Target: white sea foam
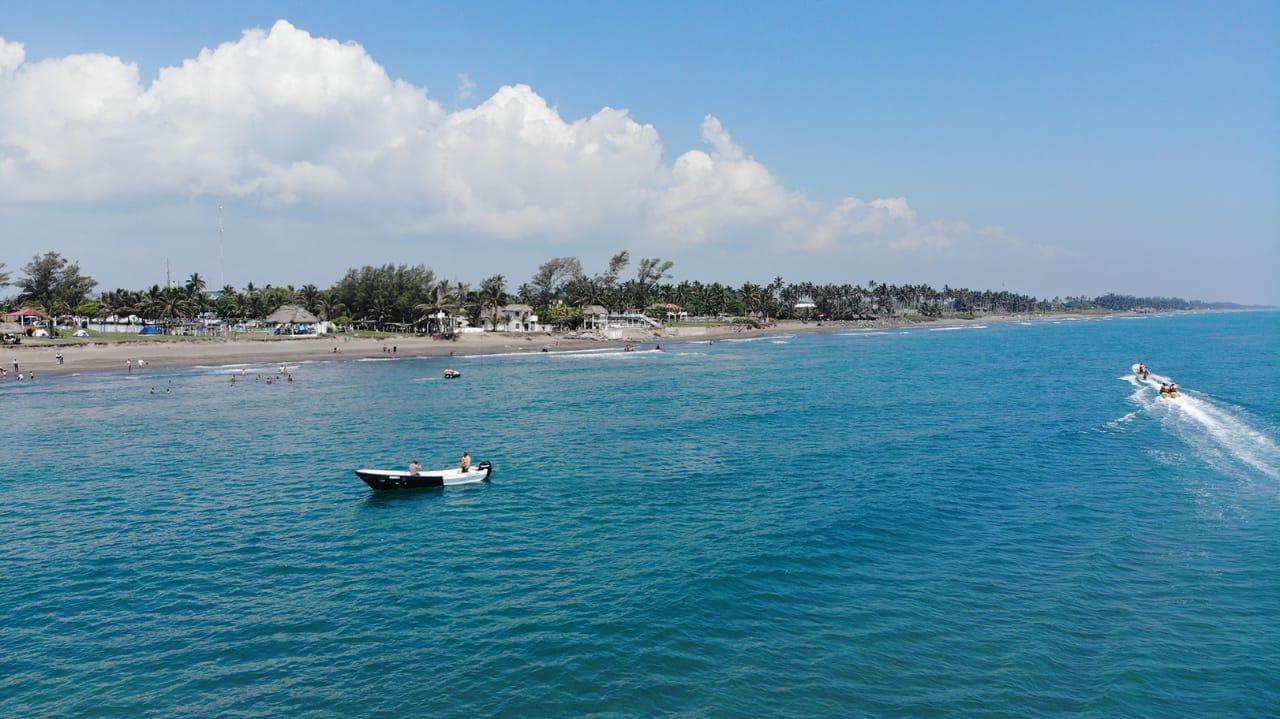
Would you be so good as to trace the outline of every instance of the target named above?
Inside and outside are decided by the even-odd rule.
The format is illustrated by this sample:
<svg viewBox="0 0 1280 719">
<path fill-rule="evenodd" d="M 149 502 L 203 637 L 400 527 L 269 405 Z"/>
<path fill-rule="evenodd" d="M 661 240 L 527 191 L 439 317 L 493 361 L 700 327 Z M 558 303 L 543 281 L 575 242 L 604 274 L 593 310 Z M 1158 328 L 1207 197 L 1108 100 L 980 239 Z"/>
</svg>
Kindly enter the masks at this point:
<svg viewBox="0 0 1280 719">
<path fill-rule="evenodd" d="M 740 343 L 762 341 L 794 338 L 795 334 L 790 334 L 786 335 L 768 335 L 756 337 L 729 339 L 723 340 L 726 342 Z"/>
<path fill-rule="evenodd" d="M 235 365 L 226 365 L 218 366 L 213 373 L 217 374 L 234 375 L 238 376 L 247 371 L 248 374 L 259 374 L 278 373 L 279 369 L 284 366 L 286 370 L 292 371 L 298 369 L 299 365 L 295 364 L 291 365 L 272 364 L 260 365 L 254 365 L 239 364 Z"/>
<path fill-rule="evenodd" d="M 648 349 L 646 350 L 633 350 L 628 352 L 621 350 L 614 350 L 606 352 L 594 352 L 590 353 L 578 352 L 568 352 L 548 353 L 550 357 L 569 360 L 606 359 L 610 360 L 614 359 L 641 356 L 645 356 L 664 353 L 658 349 Z"/>
<path fill-rule="evenodd" d="M 836 333 L 839 336 L 856 337 L 882 335 L 881 336 L 893 334 L 893 333 L 882 331 L 857 331 L 853 332 Z"/>
<path fill-rule="evenodd" d="M 967 330 L 982 329 L 986 329 L 989 327 L 985 325 L 963 325 L 959 326 L 954 326 L 929 328 L 929 331 L 934 332 Z"/>
<path fill-rule="evenodd" d="M 1126 414 L 1119 418 L 1107 423 L 1107 426 L 1114 429 L 1120 427 L 1120 425 L 1130 422 L 1137 417 L 1140 411 L 1134 411 Z"/>
</svg>

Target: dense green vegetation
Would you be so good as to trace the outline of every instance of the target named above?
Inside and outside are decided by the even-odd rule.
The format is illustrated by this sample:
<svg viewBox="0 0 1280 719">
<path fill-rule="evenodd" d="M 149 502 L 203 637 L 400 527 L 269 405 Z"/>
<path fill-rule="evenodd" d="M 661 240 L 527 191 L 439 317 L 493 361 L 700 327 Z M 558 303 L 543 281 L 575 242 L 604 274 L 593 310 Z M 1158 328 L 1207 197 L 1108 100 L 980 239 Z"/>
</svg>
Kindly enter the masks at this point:
<svg viewBox="0 0 1280 719">
<path fill-rule="evenodd" d="M 77 315 L 102 319 L 135 315 L 151 322 L 180 322 L 204 315 L 234 322 L 263 318 L 285 304 L 299 304 L 319 318 L 372 330 L 403 329 L 443 329 L 451 318 L 467 318 L 473 326 L 500 315 L 502 307 L 513 302 L 529 304 L 540 317 L 556 326 L 572 327 L 582 322 L 582 307 L 600 305 L 611 311 L 638 311 L 664 318 L 673 304 L 691 317 L 734 317 L 851 320 L 903 315 L 913 320 L 997 312 L 1011 313 L 1151 309 L 1162 310 L 1236 306 L 1175 298 L 1116 295 L 1043 299 L 1011 292 L 870 281 L 866 284 L 786 283 L 780 276 L 765 284 L 745 283 L 739 287 L 694 281 L 669 282 L 674 262 L 657 258 L 640 258 L 630 279 L 623 279 L 632 259 L 626 250 L 613 256 L 599 274 L 587 274 L 576 257 L 556 257 L 542 264 L 528 282 L 512 289 L 503 275 L 488 277 L 474 286 L 441 279 L 423 265 L 389 265 L 352 268 L 330 288 L 256 285 L 210 291 L 204 278 L 194 273 L 182 285 L 165 288 L 158 285 L 142 290 L 116 289 L 91 295 L 97 283 L 75 264 L 53 252 L 35 256 L 13 283 L 19 293 L 0 302 L 8 309 L 32 305 L 52 315 Z M 11 275 L 0 263 L 0 288 L 11 284 Z"/>
</svg>

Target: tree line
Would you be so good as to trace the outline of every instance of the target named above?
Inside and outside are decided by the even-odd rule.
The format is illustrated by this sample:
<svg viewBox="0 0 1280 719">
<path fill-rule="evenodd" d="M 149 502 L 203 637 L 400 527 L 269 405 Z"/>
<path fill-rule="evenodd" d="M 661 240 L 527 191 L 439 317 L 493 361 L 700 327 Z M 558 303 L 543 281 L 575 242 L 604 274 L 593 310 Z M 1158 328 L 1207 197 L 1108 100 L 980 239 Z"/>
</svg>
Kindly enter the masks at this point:
<svg viewBox="0 0 1280 719">
<path fill-rule="evenodd" d="M 136 316 L 150 322 L 177 323 L 212 316 L 230 322 L 261 320 L 285 304 L 297 304 L 324 320 L 373 329 L 444 329 L 463 317 L 473 326 L 501 323 L 502 309 L 512 303 L 526 304 L 545 321 L 567 328 L 581 323 L 582 309 L 595 304 L 612 312 L 638 312 L 665 319 L 668 312 L 683 312 L 692 317 L 859 320 L 906 314 L 929 318 L 952 314 L 1154 309 L 1165 310 L 1229 306 L 1171 297 L 1137 297 L 1120 294 L 1044 299 L 1018 293 L 921 284 L 894 284 L 872 281 L 862 284 L 789 283 L 777 276 L 766 284 L 746 283 L 736 287 L 717 282 L 670 281 L 674 261 L 641 257 L 628 277 L 631 258 L 627 250 L 615 254 L 598 273 L 588 274 L 576 257 L 556 257 L 542 264 L 529 280 L 512 289 L 503 275 L 493 275 L 474 285 L 440 278 L 424 265 L 391 264 L 351 268 L 333 286 L 323 289 L 311 283 L 300 287 L 247 284 L 239 289 L 228 285 L 211 291 L 204 277 L 195 272 L 180 284 L 135 290 L 122 288 L 94 293 L 97 282 L 55 251 L 34 256 L 16 279 L 0 262 L 0 288 L 13 285 L 19 292 L 0 302 L 8 310 L 32 305 L 52 315 L 73 315 L 103 319 Z"/>
</svg>

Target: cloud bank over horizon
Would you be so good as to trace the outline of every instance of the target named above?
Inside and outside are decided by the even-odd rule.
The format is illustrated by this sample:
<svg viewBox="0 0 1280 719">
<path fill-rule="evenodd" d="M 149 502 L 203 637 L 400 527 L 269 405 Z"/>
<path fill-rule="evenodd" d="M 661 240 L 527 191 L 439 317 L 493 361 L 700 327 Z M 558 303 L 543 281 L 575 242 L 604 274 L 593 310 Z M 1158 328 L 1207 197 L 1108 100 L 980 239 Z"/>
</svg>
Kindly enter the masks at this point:
<svg viewBox="0 0 1280 719">
<path fill-rule="evenodd" d="M 474 106 L 449 111 L 424 88 L 394 78 L 358 44 L 316 37 L 281 19 L 268 30 L 256 29 L 159 72 L 145 84 L 136 64 L 105 54 L 77 54 L 28 62 L 23 45 L 0 37 L 0 41 L 0 204 L 45 207 L 90 207 L 116 201 L 145 203 L 206 198 L 241 201 L 267 212 L 352 222 L 398 238 L 469 237 L 513 243 L 590 243 L 596 239 L 656 251 L 695 246 L 748 245 L 789 252 L 828 253 L 851 249 L 912 253 L 950 252 L 967 242 L 1021 245 L 998 227 L 972 227 L 962 220 L 922 220 L 905 197 L 817 201 L 784 186 L 772 171 L 735 142 L 718 117 L 707 115 L 700 126 L 705 149 L 688 150 L 668 162 L 658 130 L 608 106 L 587 117 L 567 120 L 528 84 L 505 85 Z M 461 98 L 475 90 L 469 76 L 460 74 Z"/>
</svg>

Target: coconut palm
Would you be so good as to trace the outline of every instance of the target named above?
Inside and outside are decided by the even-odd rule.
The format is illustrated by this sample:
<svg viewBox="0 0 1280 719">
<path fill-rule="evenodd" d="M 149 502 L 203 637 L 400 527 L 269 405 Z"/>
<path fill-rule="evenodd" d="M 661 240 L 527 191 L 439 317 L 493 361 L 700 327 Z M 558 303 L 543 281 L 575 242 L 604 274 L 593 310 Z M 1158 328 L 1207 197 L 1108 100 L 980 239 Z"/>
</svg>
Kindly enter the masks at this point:
<svg viewBox="0 0 1280 719">
<path fill-rule="evenodd" d="M 438 330 L 443 332 L 444 324 L 442 316 L 452 317 L 457 311 L 459 306 L 456 290 L 451 284 L 449 280 L 441 280 L 433 289 L 429 301 L 414 305 L 414 310 L 422 314 L 417 322 L 427 322 L 429 328 L 432 320 L 436 320 Z"/>
<path fill-rule="evenodd" d="M 313 314 L 319 310 L 320 291 L 315 284 L 306 284 L 297 291 L 297 300 L 301 306 Z"/>
<path fill-rule="evenodd" d="M 504 275 L 496 275 L 485 279 L 481 282 L 479 292 L 479 299 L 482 311 L 487 310 L 490 314 L 493 330 L 497 328 L 499 315 L 503 307 L 507 304 L 506 281 Z"/>
</svg>

